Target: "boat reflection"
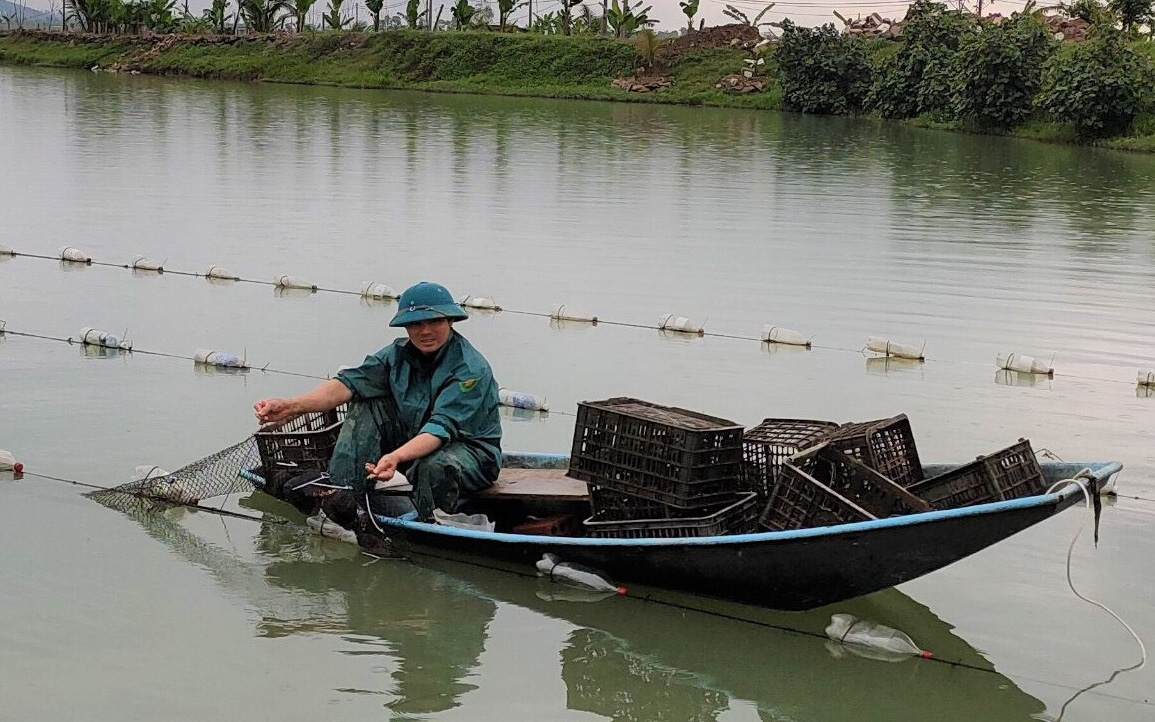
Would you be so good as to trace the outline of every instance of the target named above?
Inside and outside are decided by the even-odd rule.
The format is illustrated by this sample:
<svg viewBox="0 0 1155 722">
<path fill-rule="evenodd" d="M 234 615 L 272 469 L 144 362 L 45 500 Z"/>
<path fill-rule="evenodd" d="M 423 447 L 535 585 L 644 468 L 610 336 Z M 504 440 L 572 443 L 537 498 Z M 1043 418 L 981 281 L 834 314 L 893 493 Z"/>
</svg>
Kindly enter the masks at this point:
<svg viewBox="0 0 1155 722">
<path fill-rule="evenodd" d="M 266 637 L 326 633 L 367 640 L 375 651 L 372 664 L 381 664 L 381 646 L 394 661 L 388 709 L 397 717 L 438 714 L 461 704 L 461 696 L 484 681 L 482 653 L 488 649 L 520 649 L 534 642 L 522 629 L 490 628 L 497 610 L 504 604 L 533 611 L 573 627 L 559 652 L 567 708 L 626 722 L 737 720 L 734 709 L 741 706 L 762 720 L 1026 720 L 1045 711 L 1044 705 L 1003 675 L 923 605 L 894 589 L 806 613 L 784 613 L 654 590 L 634 589 L 625 597 L 598 598 L 526 576 L 435 557 L 375 561 L 350 546 L 306 536 L 300 524 L 262 523 L 256 537 L 257 561 L 245 561 L 191 533 L 170 513 L 140 508 L 123 509 L 151 534 L 189 561 L 207 570 L 227 592 L 241 595 L 258 616 L 257 633 Z M 914 658 L 888 664 L 847 653 L 821 634 L 832 612 L 845 612 L 903 630 L 945 663 Z M 290 514 L 283 504 L 257 493 L 241 501 L 243 507 L 281 516 Z"/>
</svg>

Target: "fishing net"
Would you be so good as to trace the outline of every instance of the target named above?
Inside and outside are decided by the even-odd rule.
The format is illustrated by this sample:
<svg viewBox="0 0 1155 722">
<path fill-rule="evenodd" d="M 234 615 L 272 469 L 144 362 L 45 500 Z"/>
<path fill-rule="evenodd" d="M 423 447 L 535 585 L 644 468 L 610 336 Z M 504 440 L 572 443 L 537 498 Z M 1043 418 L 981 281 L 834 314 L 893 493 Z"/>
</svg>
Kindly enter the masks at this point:
<svg viewBox="0 0 1155 722">
<path fill-rule="evenodd" d="M 205 499 L 255 489 L 254 484 L 241 473 L 260 468 L 260 457 L 255 439 L 251 436 L 241 442 L 189 464 L 173 472 L 161 475 L 152 475 L 109 489 L 90 492 L 88 496 L 106 506 L 124 511 L 150 509 L 159 504 L 175 504 L 194 505 Z"/>
</svg>

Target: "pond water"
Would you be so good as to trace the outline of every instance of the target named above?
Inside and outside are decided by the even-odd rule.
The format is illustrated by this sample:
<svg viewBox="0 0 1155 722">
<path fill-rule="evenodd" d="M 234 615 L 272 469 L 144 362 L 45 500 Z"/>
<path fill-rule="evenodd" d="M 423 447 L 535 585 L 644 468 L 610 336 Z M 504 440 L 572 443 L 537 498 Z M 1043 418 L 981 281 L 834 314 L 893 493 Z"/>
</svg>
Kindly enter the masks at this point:
<svg viewBox="0 0 1155 722">
<path fill-rule="evenodd" d="M 986 137 L 945 134 L 875 122 L 740 111 L 237 84 L 0 67 L 0 244 L 38 255 L 77 245 L 98 260 L 123 264 L 145 254 L 176 270 L 201 272 L 214 263 L 256 281 L 290 273 L 332 290 L 437 279 L 456 293 L 493 297 L 508 311 L 471 317 L 459 329 L 488 356 L 503 386 L 549 397 L 549 416 L 505 415 L 506 450 L 568 451 L 577 401 L 625 394 L 753 424 L 766 416 L 858 420 L 908 413 L 925 461 L 963 461 L 1026 438 L 1068 460 L 1114 459 L 1125 463 L 1118 499 L 1106 502 L 1098 547 L 1081 538 L 1071 568 L 1078 586 L 1155 640 L 1150 601 L 1155 591 L 1155 393 L 1135 386 L 1136 370 L 1155 366 L 1155 158 Z M 264 523 L 184 511 L 126 515 L 93 503 L 66 482 L 0 476 L 0 661 L 6 718 L 196 719 L 224 715 L 256 719 L 847 720 L 1148 720 L 1155 716 L 1149 667 L 1079 693 L 1138 661 L 1137 645 L 1114 620 L 1071 595 L 1063 570 L 1080 512 L 1074 509 L 962 562 L 891 590 L 802 615 L 672 595 L 579 603 L 534 579 L 447 561 L 380 562 L 306 533 L 298 515 L 256 493 L 227 503 Z M 255 430 L 249 407 L 256 399 L 305 391 L 315 379 L 268 372 L 204 373 L 182 358 L 93 352 L 64 342 L 0 335 L 0 441 L 35 473 L 110 486 L 127 481 L 138 463 L 175 468 L 236 442 Z M 389 342 L 394 305 L 343 294 L 275 292 L 270 286 L 0 256 L 0 317 L 11 331 L 68 338 L 87 325 L 129 335 L 138 349 L 190 356 L 197 347 L 244 353 L 254 366 L 322 377 Z M 890 663 L 849 655 L 812 636 L 838 611 L 899 627 L 942 660 Z M 652 326 L 667 312 L 695 318 L 716 336 L 688 337 L 616 324 L 559 327 L 538 315 L 562 302 L 612 321 Z M 888 362 L 860 355 L 868 334 L 925 347 L 927 363 Z M 1013 350 L 1055 364 L 1054 379 L 997 374 L 994 356 Z M 773 349 L 751 340 L 768 323 L 812 335 L 814 350 Z"/>
</svg>

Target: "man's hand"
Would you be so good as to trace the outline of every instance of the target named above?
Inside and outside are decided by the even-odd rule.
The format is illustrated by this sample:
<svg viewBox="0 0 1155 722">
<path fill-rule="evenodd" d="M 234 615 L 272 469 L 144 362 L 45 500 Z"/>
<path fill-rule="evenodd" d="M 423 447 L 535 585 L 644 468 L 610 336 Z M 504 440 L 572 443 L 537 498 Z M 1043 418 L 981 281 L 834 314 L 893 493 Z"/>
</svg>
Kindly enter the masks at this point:
<svg viewBox="0 0 1155 722">
<path fill-rule="evenodd" d="M 392 479 L 397 469 L 399 460 L 393 453 L 386 454 L 375 464 L 366 463 L 365 467 L 369 477 L 375 479 L 386 481 Z"/>
<path fill-rule="evenodd" d="M 287 399 L 274 398 L 261 400 L 254 404 L 254 412 L 257 419 L 262 424 L 286 422 L 300 415 L 294 403 Z"/>
</svg>

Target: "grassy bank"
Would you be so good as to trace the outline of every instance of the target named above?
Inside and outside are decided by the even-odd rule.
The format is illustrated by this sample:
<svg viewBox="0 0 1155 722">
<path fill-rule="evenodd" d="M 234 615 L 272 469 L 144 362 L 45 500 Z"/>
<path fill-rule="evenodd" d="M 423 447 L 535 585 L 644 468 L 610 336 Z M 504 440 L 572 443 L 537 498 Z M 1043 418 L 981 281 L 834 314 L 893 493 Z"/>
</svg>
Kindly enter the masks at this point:
<svg viewBox="0 0 1155 722">
<path fill-rule="evenodd" d="M 329 32 L 242 37 L 159 36 L 151 38 L 34 32 L 0 33 L 0 63 L 69 68 L 109 68 L 161 75 L 366 88 L 416 90 L 782 110 L 782 93 L 769 60 L 767 85 L 764 92 L 732 95 L 714 87 L 721 77 L 741 71 L 747 52 L 729 47 L 698 49 L 663 57 L 656 71 L 674 78 L 674 85 L 653 93 L 633 93 L 611 86 L 612 79 L 632 75 L 640 56 L 633 45 L 604 38 L 470 32 L 435 32 L 395 30 L 381 33 Z M 1086 143 L 1119 150 L 1155 152 L 1155 118 L 1141 117 L 1127 136 L 1090 141 L 1080 138 L 1071 127 L 1047 121 L 1030 121 L 1003 134 L 1053 143 L 1073 144 Z M 959 132 L 988 132 L 965 124 L 917 118 L 904 122 L 914 126 Z"/>
<path fill-rule="evenodd" d="M 417 90 L 771 109 L 780 109 L 780 97 L 772 86 L 760 94 L 730 95 L 714 87 L 722 76 L 740 71 L 746 53 L 732 48 L 699 49 L 666 60 L 660 71 L 675 78 L 675 84 L 657 93 L 631 93 L 611 86 L 612 79 L 632 75 L 639 55 L 632 45 L 603 38 L 469 32 L 430 32 L 398 30 L 378 33 L 309 32 L 298 35 L 258 36 L 254 39 L 178 37 L 170 36 L 148 40 L 132 37 L 24 33 L 0 34 L 0 63 L 71 68 L 115 68 L 151 74 L 365 88 Z"/>
</svg>

